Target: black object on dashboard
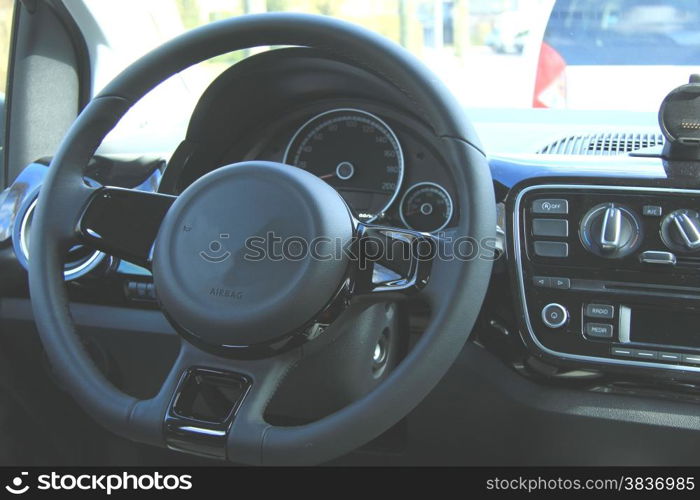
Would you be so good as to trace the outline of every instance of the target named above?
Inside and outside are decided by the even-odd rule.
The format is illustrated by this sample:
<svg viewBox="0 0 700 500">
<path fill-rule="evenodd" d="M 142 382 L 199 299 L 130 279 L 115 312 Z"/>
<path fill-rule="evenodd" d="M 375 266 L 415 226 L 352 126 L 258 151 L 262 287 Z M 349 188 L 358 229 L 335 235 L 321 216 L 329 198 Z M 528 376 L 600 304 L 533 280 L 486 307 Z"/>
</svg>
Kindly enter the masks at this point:
<svg viewBox="0 0 700 500">
<path fill-rule="evenodd" d="M 689 83 L 681 86 L 671 91 L 662 102 L 659 113 L 659 124 L 666 139 L 666 143 L 663 150 L 663 157 L 670 162 L 678 161 L 683 162 L 700 162 L 700 75 L 695 74 L 690 76 Z"/>
</svg>

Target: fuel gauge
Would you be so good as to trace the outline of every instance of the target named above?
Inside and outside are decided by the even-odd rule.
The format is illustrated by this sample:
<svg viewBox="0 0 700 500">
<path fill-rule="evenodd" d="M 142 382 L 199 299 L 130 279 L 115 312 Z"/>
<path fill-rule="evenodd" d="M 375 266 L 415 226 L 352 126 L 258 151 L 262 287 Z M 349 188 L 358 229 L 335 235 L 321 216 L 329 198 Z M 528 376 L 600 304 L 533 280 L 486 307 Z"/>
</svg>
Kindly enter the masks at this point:
<svg viewBox="0 0 700 500">
<path fill-rule="evenodd" d="M 429 182 L 414 184 L 403 196 L 400 207 L 400 217 L 404 224 L 411 229 L 423 232 L 436 232 L 442 230 L 451 220 L 453 213 L 453 202 L 448 192 L 440 185 Z"/>
</svg>

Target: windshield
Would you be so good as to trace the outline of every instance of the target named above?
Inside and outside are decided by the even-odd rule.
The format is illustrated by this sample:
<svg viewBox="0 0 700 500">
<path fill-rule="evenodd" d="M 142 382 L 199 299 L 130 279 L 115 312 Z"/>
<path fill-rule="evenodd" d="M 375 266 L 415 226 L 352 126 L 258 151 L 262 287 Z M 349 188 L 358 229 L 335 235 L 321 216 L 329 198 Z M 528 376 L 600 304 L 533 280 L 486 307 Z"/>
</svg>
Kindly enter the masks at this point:
<svg viewBox="0 0 700 500">
<path fill-rule="evenodd" d="M 700 0 L 163 0 L 106 2 L 102 0 L 84 0 L 99 32 L 97 47 L 93 49 L 95 93 L 128 64 L 156 46 L 189 29 L 231 16 L 270 11 L 293 11 L 327 15 L 353 22 L 382 34 L 405 47 L 436 72 L 466 108 L 478 113 L 478 109 L 529 110 L 534 108 L 564 110 L 656 112 L 663 97 L 672 89 L 688 81 L 689 74 L 700 72 Z M 166 125 L 158 131 L 167 135 L 169 127 L 183 127 L 203 90 L 222 71 L 252 52 L 224 55 L 185 71 L 160 88 L 157 96 L 151 96 L 137 109 L 149 109 L 148 113 L 129 113 L 133 125 L 143 125 L 157 114 Z"/>
<path fill-rule="evenodd" d="M 634 0 L 604 2 L 591 0 L 585 1 L 564 0 L 557 2 L 551 14 L 543 40 L 556 49 L 568 65 L 629 65 L 656 66 L 697 65 L 700 60 L 700 29 L 699 25 L 700 1 L 696 0 L 679 1 L 674 4 L 660 1 Z"/>
</svg>

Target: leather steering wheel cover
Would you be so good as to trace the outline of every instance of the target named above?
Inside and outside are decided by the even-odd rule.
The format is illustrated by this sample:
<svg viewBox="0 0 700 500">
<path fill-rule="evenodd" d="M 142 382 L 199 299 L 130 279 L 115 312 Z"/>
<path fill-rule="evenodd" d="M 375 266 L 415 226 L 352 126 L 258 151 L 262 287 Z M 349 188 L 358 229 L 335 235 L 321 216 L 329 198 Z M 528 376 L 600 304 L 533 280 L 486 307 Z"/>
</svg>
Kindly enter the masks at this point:
<svg viewBox="0 0 700 500">
<path fill-rule="evenodd" d="M 477 240 L 495 236 L 496 219 L 493 187 L 489 168 L 476 136 L 461 107 L 438 79 L 409 53 L 397 45 L 365 29 L 327 17 L 298 14 L 265 14 L 228 19 L 192 30 L 158 48 L 130 66 L 89 103 L 69 130 L 52 162 L 40 194 L 33 225 L 29 278 L 33 310 L 40 336 L 56 373 L 86 412 L 111 431 L 137 441 L 163 445 L 162 412 L 168 403 L 161 398 L 141 401 L 126 395 L 110 384 L 92 362 L 81 343 L 70 314 L 62 270 L 61 258 L 75 230 L 75 222 L 87 199 L 81 172 L 103 139 L 135 102 L 165 79 L 192 65 L 225 52 L 262 45 L 301 45 L 326 50 L 382 76 L 403 91 L 441 139 L 455 185 L 460 209 L 458 235 L 466 235 Z M 335 414 L 308 425 L 286 428 L 267 426 L 262 431 L 260 447 L 242 458 L 249 463 L 284 464 L 318 463 L 354 449 L 386 430 L 418 404 L 444 375 L 458 355 L 478 315 L 488 285 L 492 263 L 478 257 L 470 261 L 439 262 L 428 286 L 439 289 L 443 301 L 433 302 L 431 324 L 406 359 L 375 391 Z M 229 456 L 239 456 L 232 449 Z"/>
</svg>

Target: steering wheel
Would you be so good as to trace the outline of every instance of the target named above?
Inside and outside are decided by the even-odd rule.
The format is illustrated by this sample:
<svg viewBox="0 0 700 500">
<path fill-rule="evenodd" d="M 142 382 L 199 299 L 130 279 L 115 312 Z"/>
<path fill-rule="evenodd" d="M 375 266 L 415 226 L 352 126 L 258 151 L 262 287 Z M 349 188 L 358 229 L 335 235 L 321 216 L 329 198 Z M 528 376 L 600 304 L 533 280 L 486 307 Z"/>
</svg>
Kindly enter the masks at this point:
<svg viewBox="0 0 700 500">
<path fill-rule="evenodd" d="M 339 194 L 326 183 L 301 169 L 269 162 L 245 162 L 220 168 L 198 179 L 178 197 L 109 187 L 90 187 L 82 180 L 86 165 L 106 135 L 135 103 L 158 84 L 187 67 L 224 53 L 259 46 L 307 46 L 321 49 L 383 77 L 404 94 L 438 137 L 455 185 L 458 211 L 457 243 L 475 246 L 495 236 L 496 220 L 492 177 L 476 136 L 459 105 L 434 75 L 403 48 L 363 28 L 322 16 L 277 13 L 237 17 L 197 28 L 161 46 L 128 67 L 86 106 L 63 139 L 41 189 L 32 229 L 29 279 L 33 309 L 40 336 L 57 375 L 84 410 L 107 429 L 130 440 L 217 457 L 244 464 L 314 464 L 332 459 L 363 445 L 403 418 L 429 393 L 452 364 L 471 331 L 485 295 L 491 272 L 491 260 L 472 252 L 468 259 L 449 250 L 447 240 L 403 229 L 365 225 L 355 220 Z M 158 394 L 143 401 L 125 394 L 107 380 L 84 349 L 70 314 L 61 263 L 66 250 L 80 241 L 151 269 L 161 309 L 182 338 L 180 351 Z M 342 409 L 313 423 L 288 428 L 265 422 L 264 410 L 289 370 L 333 332 L 336 322 L 349 321 L 369 304 L 411 296 L 421 295 L 431 307 L 431 321 L 414 348 L 385 381 L 365 396 Z M 338 242 L 353 250 L 372 240 L 383 250 L 398 242 L 413 251 L 397 267 L 385 257 L 382 263 L 400 275 L 377 283 L 374 269 L 379 261 L 342 254 L 330 259 L 246 259 L 243 254 L 251 236 L 270 234 L 320 241 L 320 250 Z M 210 381 L 237 388 L 239 394 L 221 418 L 208 419 L 182 409 L 199 383 Z M 202 256 L 209 250 L 226 259 L 210 261 Z M 321 323 L 331 323 L 323 334 L 312 326 Z"/>
</svg>

